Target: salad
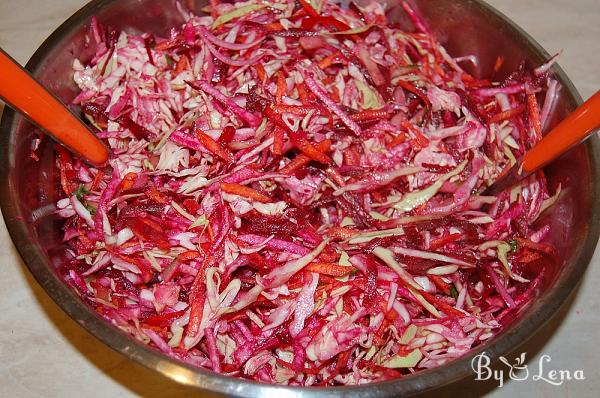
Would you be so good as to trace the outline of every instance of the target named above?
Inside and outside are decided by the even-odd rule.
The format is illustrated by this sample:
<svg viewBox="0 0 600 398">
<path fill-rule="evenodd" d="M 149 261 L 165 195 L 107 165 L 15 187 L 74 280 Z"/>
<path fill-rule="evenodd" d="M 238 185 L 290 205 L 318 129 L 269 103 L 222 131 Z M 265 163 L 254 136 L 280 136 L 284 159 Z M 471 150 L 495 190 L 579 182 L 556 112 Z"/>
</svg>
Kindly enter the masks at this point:
<svg viewBox="0 0 600 398">
<path fill-rule="evenodd" d="M 69 245 L 66 277 L 82 298 L 111 323 L 172 357 L 222 374 L 276 384 L 306 386 L 355 385 L 400 377 L 450 362 L 496 335 L 535 295 L 554 257 L 554 248 L 543 242 L 551 227 L 538 219 L 561 192 L 550 193 L 542 171 L 497 196 L 482 196 L 482 191 L 541 137 L 560 87 L 548 74 L 555 59 L 533 71 L 523 67 L 501 81 L 480 80 L 465 71 L 477 61 L 474 57 L 452 58 L 438 42 L 426 22 L 407 1 L 401 4 L 415 29 L 405 30 L 387 20 L 385 6 L 377 2 L 341 2 L 310 0 L 254 0 L 230 3 L 213 0 L 200 16 L 181 10 L 187 21 L 167 37 L 119 32 L 92 22 L 88 44 L 97 48 L 96 56 L 85 64 L 74 60 L 74 80 L 82 90 L 74 101 L 113 154 L 106 168 L 92 168 L 58 146 L 56 160 L 64 197 L 56 204 L 64 222 L 64 241 Z"/>
</svg>

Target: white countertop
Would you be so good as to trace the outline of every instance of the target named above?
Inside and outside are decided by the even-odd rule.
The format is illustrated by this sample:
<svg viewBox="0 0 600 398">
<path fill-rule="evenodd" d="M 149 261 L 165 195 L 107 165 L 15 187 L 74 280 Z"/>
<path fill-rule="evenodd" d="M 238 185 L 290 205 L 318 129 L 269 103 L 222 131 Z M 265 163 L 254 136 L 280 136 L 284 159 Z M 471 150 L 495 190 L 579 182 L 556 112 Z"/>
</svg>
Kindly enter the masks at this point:
<svg viewBox="0 0 600 398">
<path fill-rule="evenodd" d="M 0 276 L 0 397 L 152 397 L 182 397 L 192 395 L 194 391 L 171 381 L 126 359 L 101 343 L 66 316 L 34 281 L 19 257 L 3 224 L 0 220 L 0 263 L 3 269 Z M 510 382 L 501 389 L 495 389 L 489 383 L 473 382 L 452 387 L 434 396 L 483 396 L 504 397 L 521 396 L 544 397 L 596 397 L 600 388 L 600 344 L 599 340 L 600 318 L 600 256 L 597 252 L 580 289 L 548 326 L 529 343 L 529 357 L 536 355 L 529 363 L 533 374 L 537 373 L 539 356 L 549 354 L 553 360 L 545 369 L 583 370 L 586 381 L 568 381 L 558 387 L 541 381 Z M 489 0 L 528 31 L 551 53 L 564 49 L 564 54 L 560 62 L 584 97 L 590 97 L 600 86 L 600 0 Z M 0 46 L 22 63 L 26 62 L 40 44 L 60 23 L 85 4 L 87 0 L 0 0 Z"/>
</svg>

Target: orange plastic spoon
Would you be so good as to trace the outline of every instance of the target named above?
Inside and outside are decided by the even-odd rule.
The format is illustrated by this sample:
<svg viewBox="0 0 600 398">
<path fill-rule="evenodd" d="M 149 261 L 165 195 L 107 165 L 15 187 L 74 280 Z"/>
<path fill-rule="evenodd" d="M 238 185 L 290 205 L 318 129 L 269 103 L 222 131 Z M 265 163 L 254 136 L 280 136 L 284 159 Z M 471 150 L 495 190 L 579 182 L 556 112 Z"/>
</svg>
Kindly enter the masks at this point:
<svg viewBox="0 0 600 398">
<path fill-rule="evenodd" d="M 512 186 L 521 180 L 543 167 L 592 135 L 600 126 L 600 90 L 572 113 L 557 126 L 553 129 L 536 145 L 530 150 L 483 193 L 486 195 L 492 195 Z"/>
<path fill-rule="evenodd" d="M 24 69 L 0 48 L 0 98 L 16 110 L 23 114 L 57 140 L 95 166 L 103 166 L 109 158 L 109 151 L 99 139 L 53 95 L 49 92 Z"/>
</svg>

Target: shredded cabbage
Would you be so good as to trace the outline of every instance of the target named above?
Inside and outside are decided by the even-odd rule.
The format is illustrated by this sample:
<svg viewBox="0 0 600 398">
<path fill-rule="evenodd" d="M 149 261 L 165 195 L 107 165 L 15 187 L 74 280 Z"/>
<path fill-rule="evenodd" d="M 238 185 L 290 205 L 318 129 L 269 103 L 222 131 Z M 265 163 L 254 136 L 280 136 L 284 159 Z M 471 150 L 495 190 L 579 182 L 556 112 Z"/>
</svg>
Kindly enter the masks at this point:
<svg viewBox="0 0 600 398">
<path fill-rule="evenodd" d="M 173 28 L 169 37 L 112 31 L 93 22 L 89 42 L 97 51 L 90 63 L 73 62 L 74 79 L 81 91 L 75 100 L 84 118 L 113 152 L 108 167 L 93 169 L 61 148 L 56 149 L 62 196 L 55 209 L 64 220 L 64 239 L 69 246 L 70 262 L 64 275 L 84 300 L 111 323 L 166 354 L 195 366 L 232 376 L 285 385 L 322 386 L 361 384 L 398 377 L 439 366 L 463 355 L 496 334 L 512 316 L 533 299 L 554 250 L 543 241 L 551 228 L 540 215 L 559 199 L 560 189 L 551 197 L 542 172 L 494 198 L 478 195 L 541 137 L 542 127 L 551 115 L 559 87 L 548 73 L 554 60 L 534 71 L 524 69 L 502 81 L 479 80 L 459 67 L 464 58 L 453 59 L 436 40 L 425 20 L 406 1 L 401 4 L 417 33 L 389 24 L 383 2 L 252 0 L 241 2 L 212 2 L 205 15 L 189 15 L 184 25 Z M 549 95 L 538 105 L 546 88 Z"/>
</svg>

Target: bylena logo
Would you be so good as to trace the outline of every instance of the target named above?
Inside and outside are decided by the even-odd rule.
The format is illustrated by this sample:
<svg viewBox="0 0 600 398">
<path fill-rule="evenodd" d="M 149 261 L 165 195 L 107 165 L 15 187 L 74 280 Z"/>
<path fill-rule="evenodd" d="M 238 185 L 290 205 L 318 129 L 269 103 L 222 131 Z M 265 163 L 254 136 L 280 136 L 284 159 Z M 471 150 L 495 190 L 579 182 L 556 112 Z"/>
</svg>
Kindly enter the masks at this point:
<svg viewBox="0 0 600 398">
<path fill-rule="evenodd" d="M 560 386 L 566 381 L 574 380 L 579 381 L 585 380 L 585 376 L 583 370 L 548 370 L 548 366 L 552 359 L 548 354 L 542 355 L 539 359 L 537 369 L 532 368 L 531 371 L 526 363 L 526 353 L 522 353 L 519 357 L 515 358 L 514 364 L 510 362 L 504 357 L 499 357 L 499 359 L 508 369 L 508 373 L 503 369 L 492 369 L 490 357 L 484 352 L 474 357 L 471 363 L 472 368 L 476 376 L 475 381 L 485 381 L 494 380 L 498 382 L 498 386 L 502 388 L 507 378 L 514 381 L 522 381 L 531 380 L 537 382 L 544 382 L 556 386 Z"/>
</svg>

